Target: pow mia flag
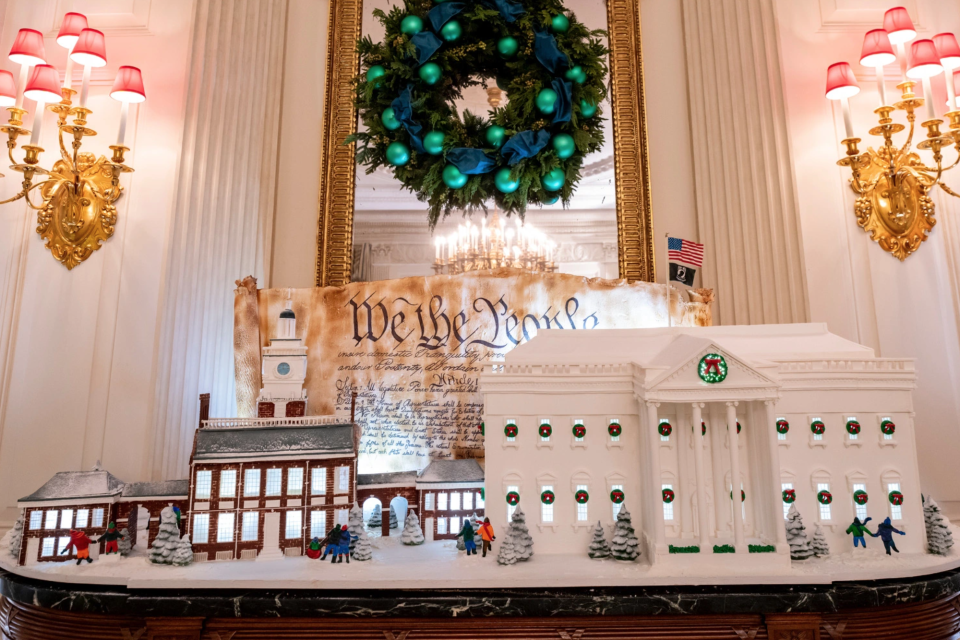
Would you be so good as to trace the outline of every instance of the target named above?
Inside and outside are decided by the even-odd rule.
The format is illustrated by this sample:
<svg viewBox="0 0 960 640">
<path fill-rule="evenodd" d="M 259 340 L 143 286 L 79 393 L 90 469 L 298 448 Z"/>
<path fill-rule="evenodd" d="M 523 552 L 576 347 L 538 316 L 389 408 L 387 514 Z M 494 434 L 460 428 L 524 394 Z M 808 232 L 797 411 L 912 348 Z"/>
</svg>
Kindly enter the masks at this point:
<svg viewBox="0 0 960 640">
<path fill-rule="evenodd" d="M 671 262 L 669 265 L 669 280 L 681 283 L 689 287 L 693 287 L 694 277 L 696 273 L 696 268 L 686 266 L 682 264 Z"/>
</svg>

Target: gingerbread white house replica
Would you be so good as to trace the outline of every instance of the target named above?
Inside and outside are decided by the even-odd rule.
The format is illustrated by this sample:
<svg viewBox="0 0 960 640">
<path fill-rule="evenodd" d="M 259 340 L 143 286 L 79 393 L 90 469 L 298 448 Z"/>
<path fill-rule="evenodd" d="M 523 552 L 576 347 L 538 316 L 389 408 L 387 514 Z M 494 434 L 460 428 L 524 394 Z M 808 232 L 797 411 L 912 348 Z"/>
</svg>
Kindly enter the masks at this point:
<svg viewBox="0 0 960 640">
<path fill-rule="evenodd" d="M 501 532 L 514 508 L 504 498 L 517 493 L 539 553 L 584 553 L 597 520 L 611 530 L 621 505 L 628 506 L 647 563 L 688 563 L 709 554 L 739 566 L 786 567 L 790 557 L 783 520 L 790 504 L 795 503 L 811 536 L 818 523 L 835 552 L 851 547 L 845 531 L 855 517 L 872 517 L 871 530 L 887 516 L 907 535 L 896 538 L 900 551 L 920 553 L 926 548 L 912 416 L 912 392 L 916 380 L 912 359 L 876 358 L 872 350 L 829 333 L 822 324 L 576 331 L 543 331 L 483 374 L 480 385 L 485 398 L 487 515 Z"/>
<path fill-rule="evenodd" d="M 304 385 L 307 369 L 307 349 L 302 339 L 296 337 L 296 318 L 289 298 L 285 308 L 281 313 L 277 325 L 277 336 L 271 339 L 270 345 L 262 349 L 262 387 L 258 400 L 258 416 L 263 418 L 276 417 L 297 417 L 306 415 L 307 394 Z"/>
</svg>

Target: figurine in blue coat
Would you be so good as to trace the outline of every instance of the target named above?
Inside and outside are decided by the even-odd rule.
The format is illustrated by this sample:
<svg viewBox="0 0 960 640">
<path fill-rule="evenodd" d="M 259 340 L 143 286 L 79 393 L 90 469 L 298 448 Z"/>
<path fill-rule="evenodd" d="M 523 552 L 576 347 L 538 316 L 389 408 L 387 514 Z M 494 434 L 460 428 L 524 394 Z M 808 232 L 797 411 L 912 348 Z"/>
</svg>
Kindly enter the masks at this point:
<svg viewBox="0 0 960 640">
<path fill-rule="evenodd" d="M 337 563 L 343 563 L 343 558 L 345 555 L 348 565 L 350 561 L 350 543 L 351 535 L 348 529 L 348 525 L 344 524 L 341 531 L 339 546 L 339 550 L 337 556 Z"/>
<path fill-rule="evenodd" d="M 893 533 L 896 533 L 903 536 L 906 533 L 897 529 L 891 524 L 891 520 L 888 516 L 877 528 L 877 534 L 870 534 L 874 537 L 880 537 L 884 545 L 887 555 L 891 555 L 891 549 L 899 554 L 899 550 L 897 549 L 892 537 Z"/>
</svg>

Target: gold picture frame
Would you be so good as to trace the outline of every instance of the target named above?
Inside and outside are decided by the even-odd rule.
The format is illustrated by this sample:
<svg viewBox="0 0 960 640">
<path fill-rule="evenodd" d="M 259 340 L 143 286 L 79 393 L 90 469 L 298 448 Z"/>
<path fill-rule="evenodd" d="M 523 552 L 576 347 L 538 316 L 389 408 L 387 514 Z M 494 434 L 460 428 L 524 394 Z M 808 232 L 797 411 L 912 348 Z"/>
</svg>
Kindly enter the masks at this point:
<svg viewBox="0 0 960 640">
<path fill-rule="evenodd" d="M 615 178 L 619 277 L 631 281 L 655 281 L 655 269 L 648 145 L 640 36 L 640 0 L 607 0 L 611 88 L 610 97 L 613 115 Z M 344 140 L 356 130 L 357 120 L 352 80 L 359 70 L 359 58 L 355 47 L 361 31 L 363 0 L 331 0 L 329 25 L 318 214 L 316 286 L 341 286 L 349 283 L 351 274 L 355 184 L 355 145 L 343 145 Z"/>
</svg>

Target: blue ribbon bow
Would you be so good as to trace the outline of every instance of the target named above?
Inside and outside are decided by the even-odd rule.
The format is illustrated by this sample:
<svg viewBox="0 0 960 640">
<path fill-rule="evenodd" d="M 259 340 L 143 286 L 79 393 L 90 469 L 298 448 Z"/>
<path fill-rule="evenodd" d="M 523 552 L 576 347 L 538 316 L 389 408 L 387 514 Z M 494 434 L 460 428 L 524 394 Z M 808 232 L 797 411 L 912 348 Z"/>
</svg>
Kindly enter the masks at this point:
<svg viewBox="0 0 960 640">
<path fill-rule="evenodd" d="M 427 62 L 430 58 L 442 45 L 442 41 L 435 35 L 428 31 L 422 31 L 412 36 L 411 41 L 415 46 L 417 54 L 418 63 L 422 65 Z"/>
<path fill-rule="evenodd" d="M 412 98 L 412 85 L 408 85 L 391 104 L 395 116 L 401 123 L 409 135 L 411 144 L 416 151 L 421 153 L 425 152 L 421 136 L 423 128 L 413 117 Z"/>
<path fill-rule="evenodd" d="M 560 51 L 553 35 L 545 31 L 538 31 L 535 33 L 534 50 L 535 56 L 542 65 L 553 75 L 559 75 L 569 64 L 568 56 Z"/>
<path fill-rule="evenodd" d="M 446 159 L 458 169 L 462 173 L 468 175 L 473 175 L 487 173 L 493 170 L 496 166 L 496 160 L 481 150 L 469 148 L 454 148 L 447 152 Z"/>
<path fill-rule="evenodd" d="M 542 130 L 536 132 L 529 130 L 513 135 L 502 147 L 500 153 L 507 161 L 508 165 L 512 166 L 524 159 L 535 156 L 538 153 L 549 143 L 551 136 L 548 131 Z"/>
<path fill-rule="evenodd" d="M 428 18 L 434 31 L 439 32 L 445 23 L 458 14 L 467 6 L 461 2 L 452 2 L 448 1 L 438 5 L 429 11 Z"/>
<path fill-rule="evenodd" d="M 522 5 L 512 0 L 481 0 L 481 3 L 485 6 L 492 9 L 496 9 L 508 23 L 512 23 L 525 12 Z"/>
<path fill-rule="evenodd" d="M 572 84 L 568 81 L 555 78 L 551 85 L 553 89 L 557 94 L 558 98 L 555 104 L 555 110 L 552 123 L 569 122 L 571 118 L 572 108 Z"/>
</svg>

